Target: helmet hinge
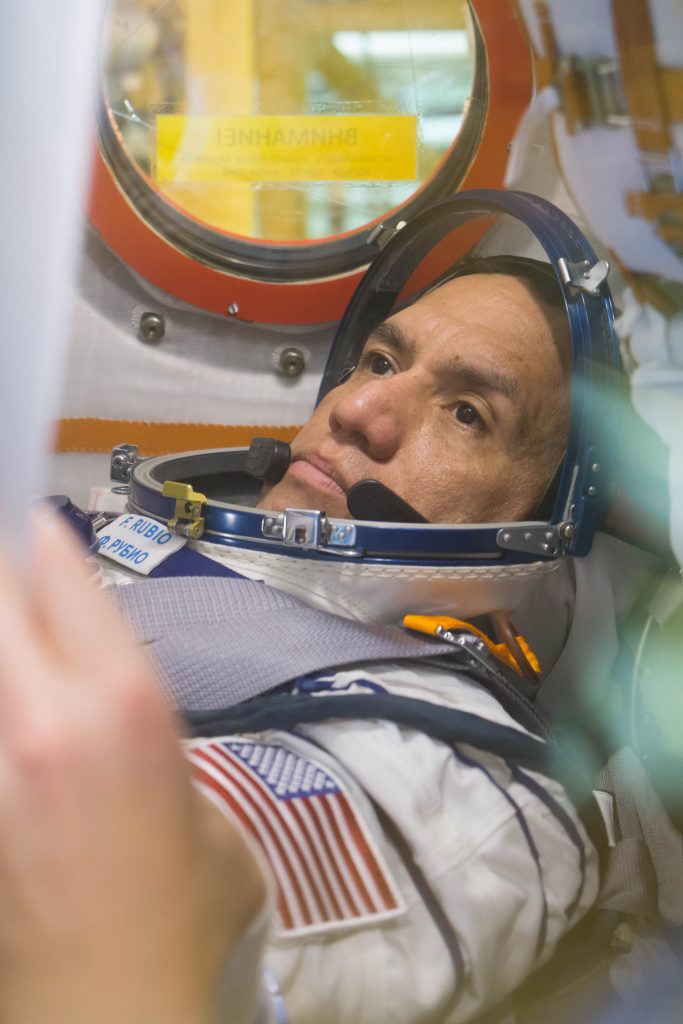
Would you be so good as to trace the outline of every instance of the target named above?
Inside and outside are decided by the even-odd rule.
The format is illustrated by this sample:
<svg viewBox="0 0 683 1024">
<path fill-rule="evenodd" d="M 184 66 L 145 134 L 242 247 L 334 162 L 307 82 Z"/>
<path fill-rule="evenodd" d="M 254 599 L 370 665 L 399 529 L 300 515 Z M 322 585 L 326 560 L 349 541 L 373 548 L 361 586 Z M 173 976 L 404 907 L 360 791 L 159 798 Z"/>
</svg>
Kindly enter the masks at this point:
<svg viewBox="0 0 683 1024">
<path fill-rule="evenodd" d="M 133 444 L 124 443 L 116 446 L 112 449 L 110 464 L 110 479 L 114 482 L 121 484 L 128 484 L 132 474 L 137 465 L 142 461 L 139 455 L 139 447 Z"/>
<path fill-rule="evenodd" d="M 528 524 L 522 525 L 507 526 L 499 530 L 497 536 L 497 543 L 500 548 L 548 557 L 554 557 L 560 554 L 564 546 L 557 526 L 546 524 Z"/>
</svg>

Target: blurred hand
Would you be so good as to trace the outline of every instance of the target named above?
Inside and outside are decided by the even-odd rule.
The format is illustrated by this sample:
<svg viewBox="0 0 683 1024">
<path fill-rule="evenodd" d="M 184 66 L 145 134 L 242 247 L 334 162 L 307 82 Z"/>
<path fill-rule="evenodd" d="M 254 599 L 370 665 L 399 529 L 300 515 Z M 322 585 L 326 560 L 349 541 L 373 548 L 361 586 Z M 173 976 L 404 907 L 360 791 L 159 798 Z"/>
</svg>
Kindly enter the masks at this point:
<svg viewBox="0 0 683 1024">
<path fill-rule="evenodd" d="M 192 788 L 174 720 L 157 688 L 150 667 L 88 575 L 83 557 L 60 523 L 35 528 L 33 567 L 26 581 L 0 555 L 0 1021 L 7 1024 L 201 1024 L 216 1020 L 217 980 L 228 953 L 262 905 L 265 889 L 258 869 L 241 836 Z"/>
</svg>

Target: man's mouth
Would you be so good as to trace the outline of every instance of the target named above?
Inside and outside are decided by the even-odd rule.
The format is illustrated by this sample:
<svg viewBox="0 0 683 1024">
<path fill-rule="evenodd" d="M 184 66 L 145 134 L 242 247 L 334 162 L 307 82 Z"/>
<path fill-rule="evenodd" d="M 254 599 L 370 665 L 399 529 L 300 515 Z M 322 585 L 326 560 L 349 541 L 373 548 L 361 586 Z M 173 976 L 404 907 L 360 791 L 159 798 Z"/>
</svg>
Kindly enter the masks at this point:
<svg viewBox="0 0 683 1024">
<path fill-rule="evenodd" d="M 338 480 L 336 472 L 328 463 L 314 455 L 297 456 L 290 465 L 288 472 L 293 477 L 310 486 L 315 490 L 345 498 L 347 493 L 342 485 Z"/>
</svg>

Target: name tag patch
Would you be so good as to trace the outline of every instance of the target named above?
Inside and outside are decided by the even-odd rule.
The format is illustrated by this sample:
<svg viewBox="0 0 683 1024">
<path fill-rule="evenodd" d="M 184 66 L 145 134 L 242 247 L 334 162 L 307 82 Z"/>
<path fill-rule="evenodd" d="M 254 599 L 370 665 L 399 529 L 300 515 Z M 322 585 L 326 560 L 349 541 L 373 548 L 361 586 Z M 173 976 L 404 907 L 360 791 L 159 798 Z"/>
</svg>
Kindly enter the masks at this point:
<svg viewBox="0 0 683 1024">
<path fill-rule="evenodd" d="M 381 853 L 351 794 L 329 768 L 282 745 L 239 738 L 197 741 L 185 751 L 192 764 L 197 782 L 211 793 L 215 801 L 235 814 L 261 847 L 272 868 L 278 891 L 278 931 L 289 936 L 312 934 L 384 921 L 404 912 L 405 905 Z"/>
<path fill-rule="evenodd" d="M 186 544 L 186 539 L 171 533 L 165 525 L 152 518 L 127 514 L 119 517 L 97 533 L 100 544 L 98 553 L 142 575 L 146 575 Z"/>
</svg>

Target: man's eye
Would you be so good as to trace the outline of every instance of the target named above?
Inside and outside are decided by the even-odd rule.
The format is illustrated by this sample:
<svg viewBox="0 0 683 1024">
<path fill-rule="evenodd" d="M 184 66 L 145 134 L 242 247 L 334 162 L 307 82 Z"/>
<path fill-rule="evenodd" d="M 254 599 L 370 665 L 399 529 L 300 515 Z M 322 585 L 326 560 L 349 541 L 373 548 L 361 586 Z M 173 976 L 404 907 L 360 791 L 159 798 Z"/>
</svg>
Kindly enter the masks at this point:
<svg viewBox="0 0 683 1024">
<path fill-rule="evenodd" d="M 393 370 L 391 362 L 383 355 L 379 353 L 370 353 L 367 360 L 368 367 L 373 374 L 380 375 L 385 375 Z"/>
<path fill-rule="evenodd" d="M 461 402 L 456 405 L 454 412 L 455 418 L 461 423 L 468 426 L 475 425 L 481 425 L 483 422 L 478 412 L 470 403 L 465 402 Z"/>
</svg>

